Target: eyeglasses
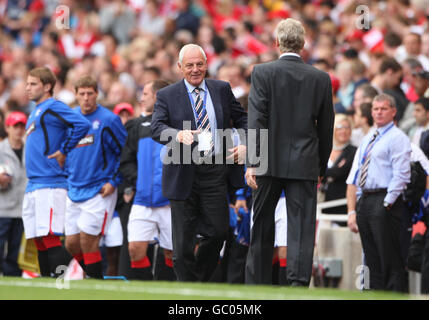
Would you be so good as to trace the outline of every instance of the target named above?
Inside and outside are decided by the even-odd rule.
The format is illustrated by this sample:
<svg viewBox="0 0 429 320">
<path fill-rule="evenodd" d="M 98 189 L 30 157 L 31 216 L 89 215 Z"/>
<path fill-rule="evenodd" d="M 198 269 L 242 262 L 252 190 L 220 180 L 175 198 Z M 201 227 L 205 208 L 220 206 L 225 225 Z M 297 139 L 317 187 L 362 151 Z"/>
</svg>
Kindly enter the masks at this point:
<svg viewBox="0 0 429 320">
<path fill-rule="evenodd" d="M 336 126 L 335 125 L 335 129 L 350 129 L 350 126 L 342 125 L 341 124 Z"/>
</svg>

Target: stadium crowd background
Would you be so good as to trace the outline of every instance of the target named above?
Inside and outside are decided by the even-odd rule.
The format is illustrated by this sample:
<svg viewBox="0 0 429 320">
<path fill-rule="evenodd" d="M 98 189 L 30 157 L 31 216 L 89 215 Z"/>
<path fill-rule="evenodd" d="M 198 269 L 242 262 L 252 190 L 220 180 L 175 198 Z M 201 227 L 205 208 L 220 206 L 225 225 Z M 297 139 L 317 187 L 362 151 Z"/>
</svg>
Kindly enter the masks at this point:
<svg viewBox="0 0 429 320">
<path fill-rule="evenodd" d="M 208 59 L 208 76 L 229 82 L 237 99 L 246 109 L 252 68 L 256 64 L 278 59 L 274 31 L 280 20 L 290 17 L 300 20 L 306 28 L 306 43 L 301 55 L 304 61 L 330 73 L 334 92 L 335 112 L 352 115 L 359 104 L 355 97 L 356 87 L 370 81 L 377 90 L 392 92 L 398 105 L 398 122 L 407 134 L 414 127 L 413 102 L 425 95 L 429 83 L 428 76 L 422 71 L 429 70 L 429 32 L 426 27 L 429 14 L 429 0 L 356 1 L 342 0 L 287 1 L 265 0 L 256 1 L 198 0 L 127 0 L 62 1 L 50 0 L 2 0 L 0 4 L 0 139 L 5 138 L 4 119 L 11 111 L 22 111 L 28 115 L 35 107 L 34 102 L 28 100 L 25 90 L 27 74 L 32 68 L 46 66 L 53 70 L 58 79 L 54 96 L 72 107 L 76 106 L 73 82 L 86 74 L 94 77 L 99 85 L 99 103 L 112 110 L 121 103 L 130 103 L 134 110 L 129 116 L 139 116 L 139 100 L 144 84 L 155 79 L 163 79 L 173 82 L 182 78 L 176 65 L 180 48 L 187 43 L 195 43 L 204 48 Z M 389 61 L 389 56 L 400 64 L 399 74 Z M 125 117 L 131 108 L 123 107 Z M 384 71 L 393 69 L 394 75 Z"/>
<path fill-rule="evenodd" d="M 26 0 L 20 1 L 0 1 L 1 32 L 0 37 L 0 59 L 1 63 L 0 86 L 0 108 L 5 113 L 16 109 L 29 113 L 35 107 L 25 96 L 25 80 L 28 72 L 32 67 L 47 66 L 54 71 L 58 79 L 55 96 L 69 105 L 74 105 L 73 81 L 83 75 L 88 74 L 98 79 L 101 103 L 112 109 L 119 102 L 128 102 L 135 105 L 145 82 L 157 78 L 163 78 L 172 81 L 180 79 L 176 65 L 179 50 L 184 44 L 193 42 L 202 46 L 208 55 L 209 76 L 229 81 L 235 93 L 244 105 L 249 88 L 250 74 L 254 64 L 274 60 L 278 55 L 274 43 L 274 28 L 281 19 L 292 17 L 302 21 L 306 29 L 306 43 L 302 55 L 306 62 L 312 64 L 321 59 L 327 62 L 322 67 L 335 77 L 334 84 L 338 99 L 346 110 L 351 110 L 355 83 L 365 78 L 371 80 L 377 72 L 382 57 L 386 55 L 396 57 L 401 64 L 407 55 L 406 35 L 411 32 L 419 33 L 421 42 L 413 49 L 425 67 L 429 67 L 429 34 L 425 33 L 427 4 L 425 0 L 403 1 L 266 1 L 197 1 L 175 0 L 85 1 Z M 356 29 L 359 24 L 370 29 Z M 361 5 L 365 5 L 361 11 L 356 9 Z"/>
</svg>

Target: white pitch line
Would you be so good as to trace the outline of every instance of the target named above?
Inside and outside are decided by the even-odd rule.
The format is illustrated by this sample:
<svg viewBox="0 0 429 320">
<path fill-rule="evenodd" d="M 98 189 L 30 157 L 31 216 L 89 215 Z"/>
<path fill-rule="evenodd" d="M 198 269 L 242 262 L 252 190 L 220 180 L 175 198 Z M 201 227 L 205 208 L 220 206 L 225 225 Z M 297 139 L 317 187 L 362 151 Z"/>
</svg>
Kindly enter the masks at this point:
<svg viewBox="0 0 429 320">
<path fill-rule="evenodd" d="M 70 281 L 70 289 L 57 289 L 57 284 L 55 283 L 43 282 L 31 280 L 23 281 L 4 281 L 0 280 L 0 286 L 12 286 L 38 288 L 45 288 L 61 290 L 100 290 L 112 292 L 122 291 L 120 292 L 144 293 L 164 295 L 169 295 L 173 294 L 185 296 L 198 296 L 204 298 L 209 298 L 220 297 L 229 299 L 270 300 L 284 300 L 291 299 L 314 300 L 314 296 L 302 294 L 295 296 L 291 293 L 287 294 L 259 294 L 256 296 L 254 292 L 246 293 L 239 291 L 204 289 L 205 290 L 186 288 L 167 288 L 153 287 L 149 286 L 145 283 L 144 287 L 140 287 L 108 284 L 94 284 L 90 285 L 75 281 Z M 316 299 L 324 300 L 328 300 L 339 299 L 337 298 L 324 296 L 320 296 Z"/>
</svg>

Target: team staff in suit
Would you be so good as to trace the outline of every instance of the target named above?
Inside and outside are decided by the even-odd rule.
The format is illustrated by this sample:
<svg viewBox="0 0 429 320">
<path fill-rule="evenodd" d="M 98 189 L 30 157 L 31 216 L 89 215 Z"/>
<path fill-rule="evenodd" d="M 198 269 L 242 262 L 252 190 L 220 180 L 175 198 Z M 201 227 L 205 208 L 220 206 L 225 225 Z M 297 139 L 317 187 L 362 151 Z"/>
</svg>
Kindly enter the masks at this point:
<svg viewBox="0 0 429 320">
<path fill-rule="evenodd" d="M 314 246 L 317 196 L 316 187 L 318 180 L 324 176 L 332 145 L 334 116 L 331 81 L 328 74 L 304 63 L 299 54 L 303 47 L 305 31 L 301 23 L 293 19 L 281 20 L 276 29 L 276 43 L 281 53 L 279 60 L 255 66 L 252 73 L 249 100 L 249 143 L 251 138 L 250 130 L 255 129 L 262 134 L 261 129 L 268 129 L 268 155 L 261 155 L 261 161 L 267 157 L 267 172 L 255 168 L 256 159 L 249 144 L 249 162 L 246 177 L 247 182 L 254 190 L 254 217 L 246 269 L 246 284 L 270 284 L 272 279 L 271 270 L 274 239 L 274 212 L 282 191 L 285 191 L 287 203 L 287 219 L 288 223 L 287 234 L 287 275 L 289 283 L 293 286 L 308 286 L 311 277 Z M 256 140 L 256 150 L 260 150 L 262 146 Z"/>
<path fill-rule="evenodd" d="M 359 232 L 366 261 L 369 271 L 369 289 L 402 291 L 404 287 L 404 279 L 405 271 L 401 257 L 400 240 L 401 217 L 404 213 L 404 205 L 401 194 L 410 180 L 410 166 L 411 148 L 409 139 L 402 131 L 395 126 L 393 121 L 396 114 L 395 100 L 387 94 L 380 94 L 373 99 L 372 106 L 372 114 L 375 126 L 364 138 L 356 153 L 351 170 L 347 179 L 347 203 L 349 212 L 348 225 L 352 232 Z"/>
<path fill-rule="evenodd" d="M 226 165 L 226 158 L 236 161 L 244 161 L 246 146 L 242 144 L 228 150 L 231 154 L 227 155 L 225 148 L 233 145 L 231 141 L 225 141 L 232 136 L 225 133 L 221 138 L 216 130 L 234 128 L 247 129 L 247 114 L 234 97 L 230 85 L 226 82 L 205 78 L 207 67 L 207 58 L 202 48 L 194 44 L 184 45 L 180 52 L 178 66 L 183 75 L 184 79 L 158 91 L 151 125 L 152 139 L 168 146 L 168 157 L 179 150 L 181 156 L 176 162 L 163 164 L 162 185 L 164 196 L 170 200 L 172 214 L 173 264 L 178 281 L 209 281 L 218 262 L 220 249 L 228 234 L 229 214 L 227 199 L 227 181 L 237 188 L 244 185 L 244 170 L 242 166 Z M 187 157 L 194 148 L 199 148 L 198 156 L 187 163 Z M 194 255 L 196 234 L 200 237 L 197 251 Z M 241 133 L 240 141 L 245 141 L 245 132 Z M 170 133 L 170 140 L 162 138 L 166 133 Z M 223 165 L 218 163 L 218 159 L 222 160 Z M 190 123 L 190 128 L 185 126 Z"/>
</svg>

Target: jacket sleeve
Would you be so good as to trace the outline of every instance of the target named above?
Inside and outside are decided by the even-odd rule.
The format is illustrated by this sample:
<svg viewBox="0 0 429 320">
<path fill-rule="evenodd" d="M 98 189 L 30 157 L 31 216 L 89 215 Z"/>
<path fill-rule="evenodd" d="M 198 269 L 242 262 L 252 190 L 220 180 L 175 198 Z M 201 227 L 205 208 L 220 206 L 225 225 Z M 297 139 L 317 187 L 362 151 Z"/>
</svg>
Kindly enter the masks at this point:
<svg viewBox="0 0 429 320">
<path fill-rule="evenodd" d="M 256 155 L 259 154 L 260 146 L 259 144 L 260 140 L 260 129 L 268 129 L 268 118 L 269 114 L 268 109 L 268 93 L 259 67 L 256 65 L 251 74 L 251 86 L 248 101 L 248 128 L 255 131 L 256 134 L 252 134 L 248 133 L 248 149 L 247 147 L 248 156 L 247 167 L 256 167 L 260 166 L 256 162 Z"/>
<path fill-rule="evenodd" d="M 59 151 L 64 154 L 68 154 L 87 133 L 91 126 L 90 122 L 86 118 L 63 103 L 58 101 L 52 108 L 51 106 L 51 111 L 62 123 L 66 129 L 66 135 L 65 139 L 61 145 Z"/>
<path fill-rule="evenodd" d="M 110 124 L 106 131 L 106 142 L 108 146 L 114 157 L 113 161 L 115 161 L 115 166 L 109 183 L 116 187 L 122 182 L 122 176 L 119 171 L 121 153 L 127 137 L 127 133 L 119 117 L 115 116 L 113 120 Z"/>
<path fill-rule="evenodd" d="M 247 138 L 247 114 L 241 105 L 236 99 L 229 84 L 227 84 L 227 92 L 229 99 L 229 104 L 231 112 L 231 116 L 233 123 L 233 127 L 239 129 L 243 129 L 246 131 L 238 131 L 240 135 L 240 141 L 245 142 Z"/>
<path fill-rule="evenodd" d="M 120 162 L 120 171 L 123 176 L 124 180 L 125 187 L 132 187 L 135 189 L 137 178 L 137 159 L 138 143 L 139 139 L 138 132 L 139 122 L 135 121 L 131 121 L 126 124 L 126 128 L 128 132 L 128 136 L 122 151 Z"/>
<path fill-rule="evenodd" d="M 330 79 L 327 73 L 326 75 L 325 80 L 325 92 L 323 101 L 321 105 L 317 119 L 317 130 L 319 141 L 319 176 L 325 177 L 328 160 L 332 149 L 334 117 L 334 112 L 332 94 L 332 88 Z"/>
<path fill-rule="evenodd" d="M 330 168 L 327 168 L 325 176 L 333 178 L 335 180 L 341 179 L 345 181 L 351 169 L 356 149 L 357 148 L 351 147 L 338 163 L 338 164 L 342 164 L 341 166 L 337 165 L 334 166 Z"/>
<path fill-rule="evenodd" d="M 166 98 L 166 94 L 164 90 L 157 91 L 157 98 L 156 102 L 154 106 L 154 110 L 151 123 L 151 131 L 152 139 L 157 142 L 165 145 L 173 141 L 173 147 L 181 145 L 177 142 L 176 144 L 176 138 L 179 130 L 174 128 L 170 126 L 169 113 Z M 170 139 L 165 139 L 165 137 L 170 137 Z"/>
</svg>

